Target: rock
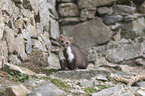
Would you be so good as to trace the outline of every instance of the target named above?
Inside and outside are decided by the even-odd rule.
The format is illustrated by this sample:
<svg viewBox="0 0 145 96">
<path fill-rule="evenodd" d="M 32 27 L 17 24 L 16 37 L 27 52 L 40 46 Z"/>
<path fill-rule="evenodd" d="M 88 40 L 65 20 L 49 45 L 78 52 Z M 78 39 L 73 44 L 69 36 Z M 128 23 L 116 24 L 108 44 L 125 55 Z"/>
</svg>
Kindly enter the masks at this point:
<svg viewBox="0 0 145 96">
<path fill-rule="evenodd" d="M 49 32 L 50 28 L 49 27 L 49 22 L 51 18 L 50 16 L 52 16 L 49 10 L 47 9 L 49 9 L 49 5 L 51 4 L 47 3 L 47 0 L 43 0 L 37 3 L 40 5 L 38 7 L 36 6 L 38 8 L 39 12 L 38 18 L 39 16 L 38 21 L 39 21 L 41 26 L 42 26 L 42 29 L 48 32 Z M 39 1 L 40 0 L 38 0 L 38 1 Z"/>
<path fill-rule="evenodd" d="M 103 22 L 106 24 L 114 24 L 120 21 L 123 21 L 123 17 L 120 15 L 118 15 L 108 14 L 103 17 Z"/>
<path fill-rule="evenodd" d="M 11 72 L 11 70 L 14 71 L 16 71 L 26 75 L 36 75 L 36 73 L 32 71 L 29 70 L 29 69 L 22 67 L 11 64 L 7 63 L 5 63 L 4 68 L 5 66 L 4 70 L 5 69 L 9 72 Z"/>
<path fill-rule="evenodd" d="M 103 65 L 107 65 L 109 62 L 104 58 L 106 57 L 98 57 L 95 62 L 95 66 L 99 66 L 98 67 Z"/>
<path fill-rule="evenodd" d="M 91 79 L 93 77 L 97 75 L 95 74 L 102 74 L 103 76 L 103 74 L 107 76 L 111 74 L 110 73 L 108 70 L 104 69 L 95 69 L 91 70 L 83 69 L 85 70 L 81 69 L 77 69 L 79 70 L 75 70 L 63 71 L 59 71 L 55 73 L 52 74 L 52 76 L 57 77 L 63 78 L 64 80 L 64 78 L 69 79 L 76 79 L 74 80 L 79 79 Z"/>
<path fill-rule="evenodd" d="M 145 92 L 142 90 L 138 90 L 135 95 L 136 96 L 145 96 Z"/>
<path fill-rule="evenodd" d="M 26 28 L 26 29 L 29 33 L 31 37 L 36 37 L 40 35 L 41 34 L 43 33 L 41 32 L 29 23 Z"/>
<path fill-rule="evenodd" d="M 17 55 L 15 55 L 11 54 L 10 56 L 9 54 L 9 61 L 14 64 L 21 64 L 21 61 L 19 60 Z"/>
<path fill-rule="evenodd" d="M 28 19 L 30 16 L 34 16 L 34 14 L 29 10 L 22 8 L 20 11 L 22 15 L 23 13 L 24 17 Z M 23 19 L 25 18 L 20 18 Z"/>
<path fill-rule="evenodd" d="M 90 19 L 95 17 L 96 11 L 96 7 L 93 8 L 81 9 L 80 17 L 83 18 L 87 19 L 88 17 Z"/>
<path fill-rule="evenodd" d="M 113 37 L 114 41 L 120 41 L 121 39 L 121 31 L 120 29 L 117 33 L 117 35 L 116 33 Z"/>
<path fill-rule="evenodd" d="M 18 30 L 18 28 L 22 29 L 23 25 L 23 21 L 20 19 L 16 20 L 16 22 L 14 24 L 15 28 L 17 28 Z"/>
<path fill-rule="evenodd" d="M 144 2 L 140 7 L 140 11 L 145 14 L 145 0 Z"/>
<path fill-rule="evenodd" d="M 63 91 L 59 89 L 53 84 L 49 82 L 39 87 L 29 94 L 27 95 L 30 96 L 63 96 L 67 94 Z"/>
<path fill-rule="evenodd" d="M 1 40 L 3 36 L 4 24 L 5 26 L 4 22 L 4 19 L 1 13 L 0 14 L 0 18 L 1 16 L 0 21 L 0 38 Z M 1 11 L 0 10 L 0 12 L 1 12 Z"/>
<path fill-rule="evenodd" d="M 15 40 L 15 36 L 14 38 L 15 31 L 11 29 L 7 26 L 5 28 L 6 33 L 5 34 L 7 44 L 9 53 L 13 53 L 11 52 L 15 51 L 15 42 L 16 44 Z"/>
<path fill-rule="evenodd" d="M 108 80 L 105 76 L 101 75 L 99 75 L 97 76 L 96 77 L 97 80 L 107 81 Z"/>
<path fill-rule="evenodd" d="M 54 54 L 52 52 L 48 58 L 48 62 L 50 70 L 51 69 L 61 69 L 60 66 L 59 58 Z"/>
<path fill-rule="evenodd" d="M 124 5 L 115 5 L 111 8 L 113 8 L 113 12 L 118 15 L 126 15 L 135 13 L 136 9 L 135 7 Z"/>
<path fill-rule="evenodd" d="M 94 86 L 94 82 L 92 81 L 81 81 L 80 84 L 80 86 L 87 88 L 88 87 L 93 87 Z"/>
<path fill-rule="evenodd" d="M 121 26 L 121 24 L 117 23 L 114 25 L 110 25 L 110 27 L 112 30 L 116 30 L 120 28 Z"/>
<path fill-rule="evenodd" d="M 139 65 L 145 66 L 145 59 L 141 58 L 137 58 L 139 59 L 136 59 L 136 63 Z"/>
<path fill-rule="evenodd" d="M 67 18 L 62 18 L 58 21 L 62 24 L 61 25 L 65 26 L 63 25 L 74 24 L 82 22 L 81 21 L 79 17 L 69 17 Z"/>
<path fill-rule="evenodd" d="M 0 2 L 1 10 L 5 10 L 9 15 L 9 16 L 13 16 L 15 21 L 16 19 L 19 15 L 19 8 L 16 7 L 14 3 L 10 0 L 3 0 Z"/>
<path fill-rule="evenodd" d="M 58 11 L 61 16 L 64 17 L 78 16 L 79 16 L 79 12 L 77 8 L 76 4 L 72 3 L 62 3 L 58 5 Z"/>
<path fill-rule="evenodd" d="M 73 2 L 75 0 L 57 0 L 57 2 L 62 2 L 60 3 L 69 2 Z"/>
<path fill-rule="evenodd" d="M 51 25 L 50 30 L 50 35 L 53 39 L 57 39 L 59 37 L 60 33 L 59 29 L 59 25 L 58 21 L 52 19 L 50 20 L 51 24 L 50 27 Z"/>
<path fill-rule="evenodd" d="M 16 50 L 18 53 L 18 55 L 23 59 L 21 60 L 25 60 L 27 58 L 27 54 L 25 53 L 25 49 L 24 40 L 22 34 L 19 34 L 15 40 L 15 44 Z"/>
<path fill-rule="evenodd" d="M 142 81 L 135 83 L 141 87 L 145 88 L 145 81 Z"/>
<path fill-rule="evenodd" d="M 49 38 L 49 33 L 47 32 L 45 32 L 39 36 L 41 37 L 43 41 L 40 42 L 45 42 L 43 43 L 47 46 L 46 47 L 48 50 L 49 52 L 51 49 L 51 42 Z"/>
<path fill-rule="evenodd" d="M 95 18 L 89 21 L 87 21 L 83 23 L 78 24 L 74 26 L 63 26 L 62 29 L 64 35 L 68 36 L 72 36 L 74 38 L 74 42 L 75 42 L 79 45 L 84 48 L 88 47 L 92 47 L 96 45 L 102 44 L 108 41 L 112 36 L 112 34 L 113 32 L 104 24 L 102 22 L 99 18 Z"/>
<path fill-rule="evenodd" d="M 78 0 L 77 4 L 78 2 L 78 6 L 80 9 L 87 8 L 88 8 L 100 6 L 114 4 L 112 3 L 118 1 L 116 0 L 84 0 L 86 1 L 82 0 Z"/>
<path fill-rule="evenodd" d="M 32 48 L 36 48 L 41 51 L 46 52 L 47 52 L 47 50 L 45 46 L 46 45 L 37 40 L 32 40 L 33 43 L 34 41 L 33 45 L 34 43 L 34 47 Z"/>
<path fill-rule="evenodd" d="M 4 96 L 25 96 L 31 92 L 31 91 L 26 88 L 25 86 L 21 85 L 14 85 L 16 86 L 11 86 L 7 88 L 6 89 L 4 93 Z"/>
<path fill-rule="evenodd" d="M 30 34 L 26 29 L 22 29 L 22 33 L 24 40 L 24 41 L 26 44 L 26 51 L 27 53 L 31 53 L 32 51 L 32 42 Z"/>
<path fill-rule="evenodd" d="M 0 67 L 3 61 L 2 61 L 3 59 L 6 64 L 8 61 L 8 49 L 6 41 L 0 41 L 0 62 L 1 60 Z"/>
<path fill-rule="evenodd" d="M 23 0 L 11 0 L 14 2 L 19 3 L 23 3 Z"/>
<path fill-rule="evenodd" d="M 111 87 L 111 88 L 104 89 L 96 93 L 93 93 L 92 96 L 110 96 L 117 93 L 119 94 L 123 89 L 123 86 L 121 85 L 116 85 L 115 87 Z M 119 95 L 118 94 L 118 96 L 119 96 Z M 121 96 L 121 95 L 120 94 L 120 96 Z"/>
<path fill-rule="evenodd" d="M 126 60 L 132 59 L 137 57 L 140 56 L 140 43 L 138 42 L 130 41 L 132 42 L 125 43 L 123 44 L 124 41 L 122 40 L 118 42 L 118 44 L 114 42 L 112 47 L 111 45 L 109 49 L 109 45 L 107 48 L 107 51 L 105 53 L 107 60 L 114 62 L 120 62 Z"/>
<path fill-rule="evenodd" d="M 121 30 L 121 37 L 123 38 L 130 39 L 134 39 L 139 36 L 144 36 L 145 34 L 144 32 L 145 28 L 145 20 L 142 16 L 142 18 L 138 18 L 138 19 L 128 23 L 122 25 Z"/>
<path fill-rule="evenodd" d="M 107 7 L 99 7 L 97 10 L 98 14 L 102 15 L 110 13 L 110 9 Z"/>
</svg>

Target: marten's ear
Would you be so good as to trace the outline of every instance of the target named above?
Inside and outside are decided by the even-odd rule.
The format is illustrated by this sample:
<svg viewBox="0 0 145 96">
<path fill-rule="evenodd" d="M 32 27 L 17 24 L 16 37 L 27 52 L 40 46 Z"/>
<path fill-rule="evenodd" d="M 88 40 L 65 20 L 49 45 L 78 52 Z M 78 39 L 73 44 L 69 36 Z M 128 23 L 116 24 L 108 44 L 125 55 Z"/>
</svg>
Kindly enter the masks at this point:
<svg viewBox="0 0 145 96">
<path fill-rule="evenodd" d="M 69 41 L 72 42 L 73 40 L 72 36 L 71 38 L 70 36 Z"/>
<path fill-rule="evenodd" d="M 58 37 L 63 38 L 64 36 L 62 34 Z"/>
</svg>

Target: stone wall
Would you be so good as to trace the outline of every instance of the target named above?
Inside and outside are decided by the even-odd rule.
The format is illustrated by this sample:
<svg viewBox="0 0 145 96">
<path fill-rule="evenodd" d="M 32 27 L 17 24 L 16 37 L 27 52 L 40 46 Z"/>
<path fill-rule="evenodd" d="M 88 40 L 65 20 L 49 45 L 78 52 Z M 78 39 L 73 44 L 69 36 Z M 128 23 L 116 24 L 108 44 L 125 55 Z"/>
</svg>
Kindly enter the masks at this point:
<svg viewBox="0 0 145 96">
<path fill-rule="evenodd" d="M 32 50 L 37 48 L 38 49 L 46 53 L 51 50 L 51 43 L 49 38 L 56 39 L 59 35 L 60 34 L 59 30 L 58 15 L 55 9 L 56 1 L 56 0 L 9 0 L 4 0 L 0 1 L 0 48 L 0 57 L 4 57 L 5 58 L 5 62 L 21 63 L 23 61 L 27 58 L 29 58 L 29 56 L 28 56 L 32 51 Z M 0 58 L 0 66 L 2 62 L 2 58 Z"/>
<path fill-rule="evenodd" d="M 144 15 L 145 11 L 145 1 L 143 4 L 143 0 L 134 0 L 130 2 L 123 0 L 63 0 L 34 0 L 36 1 L 30 0 L 2 0 L 0 3 L 0 56 L 5 58 L 4 62 L 12 62 L 16 64 L 19 64 L 29 58 L 29 54 L 32 54 L 33 49 L 37 49 L 41 51 L 45 54 L 45 52 L 49 56 L 52 51 L 53 53 L 53 48 L 51 40 L 56 40 L 60 33 L 62 33 L 67 36 L 71 36 L 74 38 L 74 42 L 78 45 L 85 49 L 94 47 L 98 50 L 103 50 L 101 49 L 97 49 L 101 45 L 105 45 L 105 50 L 101 51 L 108 60 L 118 62 L 125 60 L 127 56 L 130 59 L 138 57 L 141 57 L 145 55 L 144 49 L 145 25 Z M 121 52 L 117 54 L 123 57 L 119 57 L 114 56 L 113 52 L 120 50 L 128 49 L 128 46 L 133 47 L 135 52 L 136 48 L 141 48 L 135 53 L 129 52 L 131 56 L 124 54 L 121 55 Z M 119 43 L 117 46 L 123 46 L 123 49 L 119 49 L 119 47 L 115 48 L 115 47 L 110 48 L 111 45 L 108 46 L 106 45 L 108 42 Z M 122 39 L 125 39 L 128 45 L 126 45 Z M 0 67 L 3 60 L 0 58 Z M 132 45 L 129 43 L 133 41 Z M 121 45 L 120 42 L 122 43 L 125 45 Z M 123 58 L 121 59 L 118 60 L 118 58 Z"/>
<path fill-rule="evenodd" d="M 77 44 L 83 48 L 87 49 L 93 47 L 93 49 L 97 52 L 99 56 L 104 57 L 109 61 L 111 62 L 120 63 L 120 62 L 144 57 L 145 55 L 145 51 L 143 47 L 144 47 L 145 35 L 145 4 L 144 0 L 130 0 L 132 1 L 126 0 L 59 0 L 58 3 L 58 11 L 60 19 L 59 18 L 62 33 L 68 36 L 72 36 Z"/>
</svg>

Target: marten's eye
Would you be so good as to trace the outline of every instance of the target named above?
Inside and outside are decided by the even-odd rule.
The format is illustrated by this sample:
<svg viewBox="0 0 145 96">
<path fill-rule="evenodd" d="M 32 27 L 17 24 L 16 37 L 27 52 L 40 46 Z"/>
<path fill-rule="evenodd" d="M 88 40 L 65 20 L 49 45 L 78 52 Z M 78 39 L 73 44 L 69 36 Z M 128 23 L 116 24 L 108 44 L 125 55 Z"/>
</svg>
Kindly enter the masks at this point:
<svg viewBox="0 0 145 96">
<path fill-rule="evenodd" d="M 67 46 L 69 43 L 70 42 L 66 42 Z"/>
</svg>

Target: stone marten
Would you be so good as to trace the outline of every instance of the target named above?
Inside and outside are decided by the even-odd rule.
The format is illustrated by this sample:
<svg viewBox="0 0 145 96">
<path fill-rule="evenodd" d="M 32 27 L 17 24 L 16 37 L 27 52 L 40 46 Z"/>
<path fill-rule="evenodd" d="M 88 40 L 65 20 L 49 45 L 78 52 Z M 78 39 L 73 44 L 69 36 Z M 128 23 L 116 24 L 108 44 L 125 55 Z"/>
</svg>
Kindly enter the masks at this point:
<svg viewBox="0 0 145 96">
<path fill-rule="evenodd" d="M 73 70 L 77 68 L 84 69 L 86 69 L 88 65 L 88 61 L 86 56 L 83 52 L 79 47 L 72 44 L 73 38 L 71 37 L 64 36 L 61 34 L 59 38 L 58 37 L 60 48 L 59 53 L 59 57 L 60 61 L 61 69 L 64 70 L 67 68 L 70 70 Z"/>
</svg>

